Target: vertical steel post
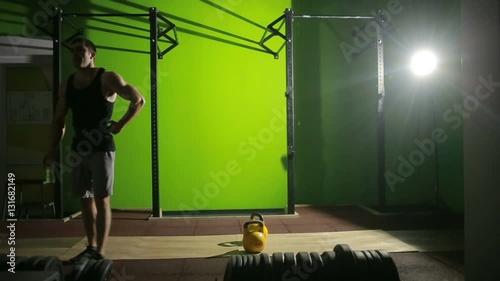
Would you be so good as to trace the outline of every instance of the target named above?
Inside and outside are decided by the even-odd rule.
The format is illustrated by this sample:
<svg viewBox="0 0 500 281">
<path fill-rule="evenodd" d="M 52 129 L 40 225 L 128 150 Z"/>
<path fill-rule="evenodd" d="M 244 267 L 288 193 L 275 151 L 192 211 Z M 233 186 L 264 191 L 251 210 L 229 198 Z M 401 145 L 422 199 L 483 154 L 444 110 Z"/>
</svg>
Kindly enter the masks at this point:
<svg viewBox="0 0 500 281">
<path fill-rule="evenodd" d="M 286 35 L 286 76 L 287 90 L 286 94 L 287 102 L 287 142 L 288 164 L 288 184 L 287 213 L 290 214 L 295 214 L 295 177 L 294 173 L 295 169 L 295 151 L 294 128 L 294 124 L 295 120 L 294 115 L 294 82 L 293 55 L 294 57 L 293 48 L 293 10 L 287 8 L 285 11 Z"/>
<path fill-rule="evenodd" d="M 53 43 L 53 94 L 52 98 L 53 108 L 53 112 L 55 112 L 59 96 L 59 86 L 61 82 L 61 54 L 62 40 L 61 42 L 62 34 L 61 30 L 62 14 L 62 10 L 56 7 L 54 11 L 53 22 L 53 33 L 52 37 Z M 63 165 L 60 165 L 60 168 L 55 170 L 57 172 L 56 179 L 54 187 L 54 202 L 56 210 L 56 217 L 61 219 L 64 217 L 63 194 L 63 181 L 62 179 L 64 171 L 63 170 Z M 59 163 L 63 163 L 62 158 L 63 151 L 62 150 L 62 146 L 59 146 L 58 159 L 59 157 Z"/>
<path fill-rule="evenodd" d="M 384 61 L 383 42 L 383 38 L 380 25 L 377 23 L 377 46 L 378 68 L 378 104 L 377 127 L 377 148 L 378 154 L 378 205 L 382 208 L 386 206 L 386 187 L 385 172 L 386 168 L 385 157 L 385 124 L 384 101 L 385 93 L 384 70 Z"/>
<path fill-rule="evenodd" d="M 158 127 L 157 106 L 158 108 L 157 97 L 158 84 L 157 82 L 158 60 L 158 38 L 157 9 L 154 7 L 149 8 L 150 36 L 150 59 L 151 99 L 151 130 L 152 152 L 152 216 L 161 218 L 162 214 L 160 206 L 159 189 L 159 172 L 158 149 Z"/>
</svg>

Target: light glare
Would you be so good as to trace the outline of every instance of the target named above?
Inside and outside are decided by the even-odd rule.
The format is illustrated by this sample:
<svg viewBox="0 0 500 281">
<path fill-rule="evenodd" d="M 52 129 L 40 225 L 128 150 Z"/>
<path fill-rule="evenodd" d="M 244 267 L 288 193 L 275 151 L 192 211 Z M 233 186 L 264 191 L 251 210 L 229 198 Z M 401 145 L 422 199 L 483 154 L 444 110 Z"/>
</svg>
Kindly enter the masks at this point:
<svg viewBox="0 0 500 281">
<path fill-rule="evenodd" d="M 435 55 L 431 52 L 426 50 L 427 51 L 421 51 L 415 54 L 412 59 L 411 63 L 411 67 L 413 71 L 415 74 L 420 76 L 427 75 L 434 71 L 437 65 L 437 59 Z"/>
</svg>

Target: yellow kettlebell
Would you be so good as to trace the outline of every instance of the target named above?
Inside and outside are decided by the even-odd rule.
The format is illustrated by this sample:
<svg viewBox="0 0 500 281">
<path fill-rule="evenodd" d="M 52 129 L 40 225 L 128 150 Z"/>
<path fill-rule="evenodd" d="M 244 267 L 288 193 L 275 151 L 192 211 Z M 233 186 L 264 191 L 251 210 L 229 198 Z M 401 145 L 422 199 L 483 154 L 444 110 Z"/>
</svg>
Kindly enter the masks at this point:
<svg viewBox="0 0 500 281">
<path fill-rule="evenodd" d="M 259 220 L 253 220 L 245 222 L 244 226 L 243 235 L 243 247 L 247 253 L 255 254 L 260 253 L 264 250 L 266 243 L 266 239 L 263 233 L 263 222 Z"/>
<path fill-rule="evenodd" d="M 263 233 L 266 239 L 267 239 L 268 235 L 268 228 L 267 228 L 262 214 L 258 213 L 252 213 L 250 217 L 251 220 L 259 220 L 263 222 Z"/>
</svg>

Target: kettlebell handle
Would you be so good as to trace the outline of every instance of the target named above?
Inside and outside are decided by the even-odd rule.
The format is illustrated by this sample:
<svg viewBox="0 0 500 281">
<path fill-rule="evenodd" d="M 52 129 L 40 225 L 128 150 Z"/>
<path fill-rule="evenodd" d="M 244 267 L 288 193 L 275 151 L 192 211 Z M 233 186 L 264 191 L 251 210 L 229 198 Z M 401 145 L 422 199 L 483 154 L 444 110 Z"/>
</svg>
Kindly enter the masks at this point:
<svg viewBox="0 0 500 281">
<path fill-rule="evenodd" d="M 264 221 L 263 215 L 259 213 L 252 213 L 250 217 L 252 219 L 254 219 L 254 217 L 258 217 L 258 220 Z"/>
<path fill-rule="evenodd" d="M 248 228 L 248 225 L 253 224 L 259 224 L 259 225 L 262 229 L 263 225 L 263 222 L 260 220 L 252 220 L 245 222 L 244 227 L 244 229 L 246 229 Z"/>
</svg>

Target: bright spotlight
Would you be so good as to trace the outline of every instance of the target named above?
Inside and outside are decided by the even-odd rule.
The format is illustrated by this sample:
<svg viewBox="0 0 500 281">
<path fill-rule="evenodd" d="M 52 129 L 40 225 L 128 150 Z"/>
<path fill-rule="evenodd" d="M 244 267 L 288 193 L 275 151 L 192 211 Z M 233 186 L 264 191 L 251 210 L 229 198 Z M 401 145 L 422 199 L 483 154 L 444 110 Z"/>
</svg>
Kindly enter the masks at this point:
<svg viewBox="0 0 500 281">
<path fill-rule="evenodd" d="M 437 64 L 437 59 L 435 55 L 431 52 L 426 50 L 427 51 L 421 51 L 415 54 L 412 59 L 411 63 L 411 67 L 414 73 L 417 75 L 421 76 L 429 74 L 436 68 Z"/>
</svg>

